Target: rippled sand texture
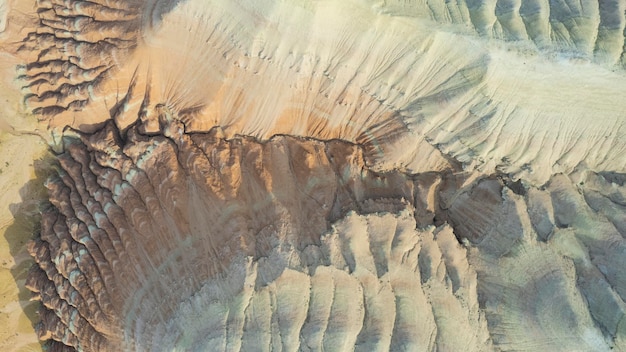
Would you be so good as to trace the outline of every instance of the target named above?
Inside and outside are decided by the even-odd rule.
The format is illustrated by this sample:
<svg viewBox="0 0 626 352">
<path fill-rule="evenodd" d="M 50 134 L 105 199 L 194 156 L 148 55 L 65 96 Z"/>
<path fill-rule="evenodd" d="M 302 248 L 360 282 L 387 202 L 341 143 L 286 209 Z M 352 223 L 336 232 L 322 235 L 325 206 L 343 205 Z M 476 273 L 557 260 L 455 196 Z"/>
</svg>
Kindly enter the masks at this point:
<svg viewBox="0 0 626 352">
<path fill-rule="evenodd" d="M 39 22 L 24 26 L 14 51 L 25 63 L 17 67 L 26 109 L 37 117 L 57 155 L 58 166 L 47 184 L 50 203 L 42 210 L 41 233 L 27 248 L 37 263 L 25 284 L 42 303 L 37 331 L 51 351 L 188 350 L 295 350 L 585 351 L 626 350 L 626 241 L 626 203 L 625 2 L 444 1 L 112 0 L 41 0 L 35 5 Z"/>
</svg>

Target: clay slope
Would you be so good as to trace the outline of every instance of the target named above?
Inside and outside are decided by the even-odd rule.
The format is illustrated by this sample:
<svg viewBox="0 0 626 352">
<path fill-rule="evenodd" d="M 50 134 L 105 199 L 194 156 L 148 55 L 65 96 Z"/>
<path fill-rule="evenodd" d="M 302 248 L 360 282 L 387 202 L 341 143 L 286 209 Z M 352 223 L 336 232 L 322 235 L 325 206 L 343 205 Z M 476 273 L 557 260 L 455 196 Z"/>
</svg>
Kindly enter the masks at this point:
<svg viewBox="0 0 626 352">
<path fill-rule="evenodd" d="M 49 203 L 43 212 L 40 232 L 28 248 L 36 263 L 26 284 L 42 304 L 37 331 L 51 351 L 188 350 L 289 350 L 593 351 L 626 350 L 626 274 L 626 138 L 624 60 L 624 6 L 623 2 L 407 1 L 148 0 L 41 0 L 36 3 L 38 22 L 16 30 L 29 33 L 15 41 L 25 65 L 18 67 L 26 108 L 40 120 L 59 152 L 57 174 L 48 181 Z M 0 30 L 7 19 L 22 18 L 0 7 Z"/>
<path fill-rule="evenodd" d="M 338 250 L 336 245 L 323 246 L 323 235 L 330 239 L 330 225 L 352 211 L 364 214 L 383 211 L 397 213 L 408 207 L 414 196 L 414 181 L 401 174 L 379 175 L 365 169 L 360 148 L 344 142 L 317 142 L 277 136 L 265 145 L 243 138 L 225 140 L 215 134 L 184 134 L 180 123 L 165 128 L 165 136 L 144 136 L 131 129 L 124 142 L 110 123 L 103 131 L 66 144 L 67 152 L 59 157 L 61 168 L 58 179 L 49 182 L 52 207 L 43 216 L 41 239 L 32 244 L 31 251 L 40 267 L 31 275 L 28 286 L 39 293 L 48 313 L 42 314 L 41 336 L 81 350 L 156 349 L 168 350 L 171 344 L 215 344 L 203 333 L 208 329 L 220 339 L 221 319 L 213 323 L 184 316 L 189 304 L 205 306 L 219 300 L 207 313 L 219 308 L 228 310 L 228 298 L 256 290 L 261 295 L 282 280 L 280 275 L 314 275 L 319 265 L 320 288 L 296 285 L 293 298 L 286 295 L 284 304 L 295 304 L 312 290 L 312 295 L 322 295 L 322 302 L 313 302 L 309 314 L 322 324 L 339 324 L 335 329 L 347 345 L 354 344 L 356 336 L 341 336 L 341 328 L 359 333 L 363 317 L 364 301 L 345 308 L 346 300 L 361 286 L 355 277 L 338 291 L 347 296 L 335 303 L 333 297 L 332 281 L 349 275 L 342 264 L 328 252 Z M 299 328 L 286 319 L 280 327 L 296 334 L 285 341 L 290 350 L 298 346 Z M 328 322 L 331 306 L 338 310 L 350 309 L 353 319 L 343 323 L 343 314 L 334 313 L 336 322 Z M 416 241 L 415 220 L 405 214 L 403 218 L 409 235 Z M 266 314 L 252 310 L 259 324 L 272 317 L 272 304 Z M 244 306 L 233 316 L 228 324 L 243 324 Z M 385 274 L 368 266 L 371 284 L 377 287 L 376 278 Z M 416 289 L 419 277 L 412 268 L 400 282 L 417 277 L 417 282 L 406 282 Z M 379 265 L 387 267 L 390 254 L 379 253 Z M 269 338 L 277 333 L 257 326 L 257 333 Z M 382 240 L 391 244 L 395 231 L 384 231 Z M 469 316 L 478 319 L 475 297 Z M 402 247 L 394 259 L 401 264 L 402 253 L 411 249 Z M 436 326 L 433 321 L 424 335 L 432 334 Z M 312 337 L 311 347 L 322 344 L 322 340 Z M 191 322 L 199 331 L 184 327 Z M 399 221 L 390 215 L 388 222 Z M 367 241 L 356 245 L 368 247 Z M 383 304 L 393 304 L 393 297 Z M 299 315 L 307 317 L 306 309 Z"/>
<path fill-rule="evenodd" d="M 579 165 L 598 171 L 626 170 L 626 131 L 622 93 L 626 88 L 623 69 L 614 67 L 622 55 L 624 11 L 616 12 L 623 4 L 588 1 L 574 4 L 567 2 L 534 3 L 504 2 L 425 4 L 415 2 L 323 1 L 308 2 L 195 0 L 134 2 L 79 1 L 39 2 L 40 27 L 29 35 L 22 49 L 31 55 L 23 76 L 29 90 L 26 103 L 53 127 L 72 126 L 88 132 L 97 129 L 103 121 L 113 119 L 122 130 L 140 120 L 148 131 L 156 131 L 159 107 L 164 106 L 177 113 L 191 131 L 206 131 L 220 125 L 228 136 L 243 134 L 266 140 L 279 133 L 327 140 L 336 138 L 362 144 L 379 170 L 401 169 L 410 172 L 446 169 L 447 163 L 441 152 L 487 174 L 497 170 L 522 177 L 540 186 L 555 172 L 571 173 Z M 507 41 L 488 40 L 490 35 Z"/>
<path fill-rule="evenodd" d="M 473 182 L 454 170 L 410 175 L 397 172 L 375 173 L 364 165 L 362 148 L 345 142 L 325 142 L 282 136 L 263 143 L 243 137 L 225 140 L 218 129 L 207 133 L 184 133 L 184 125 L 165 112 L 160 117 L 161 133 L 148 137 L 133 127 L 124 135 L 111 124 L 95 134 L 66 139 L 57 177 L 48 182 L 51 206 L 43 215 L 41 237 L 29 247 L 38 264 L 27 283 L 44 304 L 39 332 L 43 339 L 52 339 L 51 350 L 99 350 L 207 350 L 389 350 L 535 350 L 539 346 L 553 350 L 604 350 L 625 348 L 624 314 L 626 291 L 625 260 L 624 175 L 581 173 L 576 181 L 560 174 L 541 189 L 511 182 L 506 176 L 483 177 Z"/>
</svg>

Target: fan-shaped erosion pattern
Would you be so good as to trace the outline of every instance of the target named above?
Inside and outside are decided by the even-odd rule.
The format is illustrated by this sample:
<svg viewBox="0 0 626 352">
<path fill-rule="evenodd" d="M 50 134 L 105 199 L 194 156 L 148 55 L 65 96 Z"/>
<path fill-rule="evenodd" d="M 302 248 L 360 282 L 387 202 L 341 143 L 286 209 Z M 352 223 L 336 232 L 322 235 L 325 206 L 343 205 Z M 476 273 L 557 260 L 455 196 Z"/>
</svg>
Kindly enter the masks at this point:
<svg viewBox="0 0 626 352">
<path fill-rule="evenodd" d="M 499 176 L 483 177 L 464 186 L 466 176 L 453 170 L 410 175 L 398 172 L 376 173 L 365 166 L 361 147 L 341 141 L 324 142 L 281 135 L 263 143 L 244 137 L 225 139 L 217 128 L 208 133 L 184 133 L 182 122 L 162 116 L 163 134 L 146 136 L 133 126 L 123 138 L 110 122 L 101 132 L 66 139 L 58 175 L 48 182 L 51 205 L 43 214 L 41 237 L 29 246 L 38 266 L 29 277 L 28 287 L 39 295 L 44 307 L 39 333 L 56 347 L 71 346 L 79 350 L 194 350 L 213 348 L 224 350 L 342 350 L 355 348 L 365 350 L 491 350 L 495 348 L 531 350 L 540 345 L 560 350 L 623 347 L 626 279 L 622 270 L 626 246 L 623 213 L 625 188 L 612 183 L 607 175 L 584 173 L 585 186 L 575 185 L 567 175 L 556 176 L 542 189 L 520 187 Z M 597 216 L 596 208 L 614 216 Z"/>
<path fill-rule="evenodd" d="M 46 184 L 50 199 L 42 211 L 41 230 L 27 248 L 35 262 L 25 285 L 42 304 L 36 329 L 49 351 L 170 351 L 175 350 L 358 351 L 595 351 L 626 350 L 626 130 L 624 30 L 626 13 L 622 2 L 438 1 L 110 0 L 37 0 L 37 23 L 17 46 L 25 64 L 19 68 L 26 108 L 38 117 L 57 152 L 57 168 Z M 0 32 L 13 19 L 1 4 Z"/>
</svg>

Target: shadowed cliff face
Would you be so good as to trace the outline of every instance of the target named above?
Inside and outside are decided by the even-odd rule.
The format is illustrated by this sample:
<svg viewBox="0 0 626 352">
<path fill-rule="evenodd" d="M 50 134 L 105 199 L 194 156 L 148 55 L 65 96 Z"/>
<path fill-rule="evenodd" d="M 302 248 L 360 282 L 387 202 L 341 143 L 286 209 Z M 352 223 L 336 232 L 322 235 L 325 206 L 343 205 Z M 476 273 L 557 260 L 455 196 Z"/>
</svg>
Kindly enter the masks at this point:
<svg viewBox="0 0 626 352">
<path fill-rule="evenodd" d="M 38 23 L 20 44 L 25 103 L 53 136 L 61 135 L 56 174 L 48 181 L 49 203 L 42 214 L 41 231 L 28 248 L 36 263 L 26 284 L 42 304 L 37 332 L 52 351 L 297 350 L 537 351 L 602 351 L 626 349 L 626 273 L 626 118 L 623 42 L 626 17 L 622 3 L 595 2 L 471 1 L 463 2 L 211 0 L 151 1 L 49 1 L 37 1 Z"/>
</svg>

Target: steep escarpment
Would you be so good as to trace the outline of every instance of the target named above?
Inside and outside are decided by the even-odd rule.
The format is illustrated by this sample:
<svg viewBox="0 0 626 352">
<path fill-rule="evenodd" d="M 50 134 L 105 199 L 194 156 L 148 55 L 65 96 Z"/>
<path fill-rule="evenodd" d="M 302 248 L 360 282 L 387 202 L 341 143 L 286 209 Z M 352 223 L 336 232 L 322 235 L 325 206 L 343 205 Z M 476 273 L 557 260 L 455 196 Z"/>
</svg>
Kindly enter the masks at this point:
<svg viewBox="0 0 626 352">
<path fill-rule="evenodd" d="M 39 329 L 41 336 L 81 350 L 115 350 L 122 346 L 142 350 L 168 347 L 169 343 L 214 344 L 201 333 L 208 329 L 219 338 L 225 338 L 206 321 L 184 316 L 185 304 L 209 305 L 219 298 L 216 306 L 206 311 L 216 323 L 227 323 L 211 312 L 220 307 L 227 310 L 229 298 L 257 291 L 261 298 L 268 294 L 269 287 L 283 281 L 296 295 L 292 298 L 281 291 L 278 309 L 290 314 L 297 314 L 279 306 L 293 304 L 311 294 L 315 297 L 309 314 L 302 306 L 301 316 L 317 316 L 318 324 L 336 324 L 335 333 L 348 328 L 355 336 L 338 336 L 353 344 L 360 329 L 356 320 L 366 307 L 365 302 L 351 302 L 349 307 L 344 306 L 361 285 L 355 277 L 343 283 L 348 264 L 339 260 L 344 250 L 354 272 L 357 259 L 373 264 L 376 255 L 380 273 L 368 265 L 370 283 L 376 287 L 377 276 L 383 277 L 391 254 L 378 251 L 373 244 L 370 254 L 367 238 L 349 240 L 350 236 L 365 235 L 368 224 L 366 213 L 402 214 L 405 229 L 416 242 L 415 222 L 409 209 L 416 198 L 414 180 L 400 173 L 378 174 L 364 168 L 362 151 L 358 146 L 338 141 L 325 143 L 279 136 L 264 144 L 243 137 L 225 141 L 216 129 L 209 134 L 184 134 L 180 123 L 163 121 L 164 135 L 142 136 L 133 127 L 123 139 L 111 124 L 99 132 L 66 142 L 66 152 L 59 156 L 59 176 L 49 182 L 51 208 L 43 214 L 41 239 L 32 243 L 31 250 L 39 266 L 30 276 L 28 287 L 37 292 L 45 307 Z M 344 249 L 330 243 L 332 224 L 346 217 L 361 219 L 341 232 Z M 294 275 L 298 272 L 321 281 L 318 287 L 301 282 L 304 286 L 289 287 L 290 281 L 280 275 Z M 383 241 L 390 246 L 396 232 L 384 230 L 388 222 L 380 220 L 371 241 Z M 279 328 L 292 330 L 289 346 L 298 346 L 299 328 L 286 319 Z M 354 310 L 346 322 L 343 313 L 329 319 L 331 305 L 336 310 Z M 334 299 L 333 290 L 323 290 L 335 280 L 340 280 L 337 295 L 346 297 Z M 258 334 L 270 338 L 276 331 L 259 328 Z M 419 273 L 409 270 L 417 281 L 409 283 L 414 289 L 419 287 Z M 257 319 L 271 318 L 273 305 L 265 316 L 256 311 Z M 367 252 L 353 254 L 349 242 Z M 227 324 L 244 324 L 242 314 Z M 478 319 L 475 297 L 470 315 Z M 198 332 L 182 327 L 195 321 Z M 402 264 L 402 254 L 395 254 L 398 267 Z M 390 330 L 395 319 L 393 315 L 387 318 Z M 384 304 L 394 306 L 391 295 Z M 391 225 L 397 216 L 387 215 Z M 399 253 L 411 250 L 404 245 Z M 424 300 L 422 309 L 430 310 Z M 187 342 L 188 333 L 195 337 Z"/>
<path fill-rule="evenodd" d="M 540 344 L 554 349 L 623 347 L 625 332 L 622 322 L 626 284 L 621 271 L 624 244 L 623 219 L 619 217 L 624 189 L 609 177 L 593 173 L 555 177 L 542 189 L 509 182 L 506 175 L 473 178 L 457 170 L 408 175 L 400 172 L 377 173 L 366 168 L 361 147 L 341 141 L 324 142 L 278 135 L 264 144 L 244 136 L 226 140 L 217 128 L 208 133 L 185 133 L 183 124 L 166 111 L 162 111 L 159 134 L 145 135 L 136 126 L 122 133 L 110 123 L 98 132 L 65 139 L 65 152 L 59 156 L 59 174 L 48 182 L 51 206 L 43 214 L 41 236 L 29 246 L 37 264 L 27 283 L 43 304 L 39 334 L 56 349 L 103 350 L 168 350 L 179 349 L 288 350 L 400 349 L 531 350 Z M 598 217 L 592 207 L 605 207 L 612 217 Z M 571 181 L 576 176 L 591 184 L 586 187 Z M 606 201 L 595 200 L 601 193 Z"/>
</svg>

